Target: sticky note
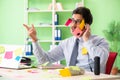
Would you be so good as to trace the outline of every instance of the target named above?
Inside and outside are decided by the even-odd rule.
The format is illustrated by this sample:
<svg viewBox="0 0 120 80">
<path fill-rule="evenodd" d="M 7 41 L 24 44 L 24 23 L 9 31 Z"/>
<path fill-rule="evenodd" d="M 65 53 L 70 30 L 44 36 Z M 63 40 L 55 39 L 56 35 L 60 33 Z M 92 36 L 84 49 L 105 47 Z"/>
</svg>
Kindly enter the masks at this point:
<svg viewBox="0 0 120 80">
<path fill-rule="evenodd" d="M 21 78 L 25 78 L 25 76 L 21 75 L 16 75 L 14 76 L 20 79 Z"/>
<path fill-rule="evenodd" d="M 89 52 L 87 50 L 84 46 L 82 49 L 82 54 L 85 55 Z"/>
<path fill-rule="evenodd" d="M 89 76 L 85 76 L 87 77 L 82 77 L 81 80 L 91 80 L 93 79 Z"/>
<path fill-rule="evenodd" d="M 71 66 L 69 67 L 73 70 L 76 70 L 80 71 L 80 68 L 77 66 Z"/>
<path fill-rule="evenodd" d="M 68 26 L 69 26 L 69 24 L 73 21 L 69 18 L 66 22 L 65 25 Z"/>
<path fill-rule="evenodd" d="M 49 66 L 51 64 L 48 62 L 44 63 L 43 62 L 42 66 Z"/>
<path fill-rule="evenodd" d="M 36 70 L 27 70 L 27 72 L 34 73 L 38 73 L 38 71 Z"/>
<path fill-rule="evenodd" d="M 14 53 L 17 57 L 18 56 L 22 54 L 22 48 L 19 48 L 15 50 Z"/>
<path fill-rule="evenodd" d="M 13 52 L 11 51 L 7 51 L 6 53 L 5 51 L 5 55 L 4 58 L 7 59 L 12 59 L 13 56 Z"/>
<path fill-rule="evenodd" d="M 71 76 L 71 72 L 70 72 L 69 68 L 67 68 L 59 70 L 60 74 L 62 77 L 66 77 Z"/>
<path fill-rule="evenodd" d="M 83 30 L 85 26 L 84 18 L 80 24 L 80 30 Z"/>
<path fill-rule="evenodd" d="M 80 30 L 78 26 L 73 32 L 72 32 L 74 36 L 78 37 L 78 38 L 82 35 L 83 31 Z"/>
<path fill-rule="evenodd" d="M 1 46 L 0 47 L 0 54 L 5 52 L 5 47 Z"/>
<path fill-rule="evenodd" d="M 15 60 L 18 61 L 19 61 L 21 57 L 20 56 L 16 56 Z"/>
<path fill-rule="evenodd" d="M 0 56 L 0 64 L 2 61 L 2 56 Z"/>
</svg>

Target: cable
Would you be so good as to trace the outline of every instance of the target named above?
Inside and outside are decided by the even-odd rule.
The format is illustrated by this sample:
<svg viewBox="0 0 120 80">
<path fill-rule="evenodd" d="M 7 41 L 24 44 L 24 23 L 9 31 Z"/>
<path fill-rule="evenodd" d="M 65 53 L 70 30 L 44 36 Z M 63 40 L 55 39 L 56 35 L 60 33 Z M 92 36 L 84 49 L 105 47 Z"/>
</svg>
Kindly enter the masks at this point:
<svg viewBox="0 0 120 80">
<path fill-rule="evenodd" d="M 89 52 L 88 54 L 88 62 L 91 72 L 93 72 L 93 70 L 90 64 L 89 59 Z"/>
</svg>

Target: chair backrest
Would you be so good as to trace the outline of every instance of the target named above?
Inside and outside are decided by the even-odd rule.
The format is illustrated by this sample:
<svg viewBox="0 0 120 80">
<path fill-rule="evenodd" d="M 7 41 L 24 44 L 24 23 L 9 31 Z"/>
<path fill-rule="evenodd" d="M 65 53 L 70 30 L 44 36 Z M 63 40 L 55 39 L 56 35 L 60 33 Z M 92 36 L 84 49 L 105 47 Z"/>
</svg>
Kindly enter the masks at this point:
<svg viewBox="0 0 120 80">
<path fill-rule="evenodd" d="M 117 55 L 117 52 L 110 52 L 109 55 L 106 65 L 106 69 L 105 74 L 110 74 L 115 60 Z"/>
</svg>

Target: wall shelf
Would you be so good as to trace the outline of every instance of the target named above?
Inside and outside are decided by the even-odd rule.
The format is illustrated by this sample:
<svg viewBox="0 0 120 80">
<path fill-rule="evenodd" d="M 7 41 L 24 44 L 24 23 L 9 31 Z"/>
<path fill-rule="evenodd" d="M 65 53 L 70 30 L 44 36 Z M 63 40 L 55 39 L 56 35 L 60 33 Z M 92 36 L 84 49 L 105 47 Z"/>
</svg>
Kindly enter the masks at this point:
<svg viewBox="0 0 120 80">
<path fill-rule="evenodd" d="M 48 44 L 47 43 L 51 45 L 55 45 L 60 42 L 64 39 L 71 36 L 70 32 L 69 34 L 70 27 L 67 27 L 63 24 L 65 24 L 66 20 L 72 16 L 72 12 L 74 8 L 75 10 L 76 4 L 81 3 L 82 3 L 83 6 L 84 0 L 69 0 L 69 4 L 67 0 L 46 0 L 48 1 L 42 0 L 25 0 L 25 24 L 32 25 L 30 24 L 34 24 L 35 27 L 37 32 L 38 39 L 40 39 L 39 43 L 44 43 Z M 61 40 L 55 40 L 55 30 L 58 29 L 61 31 Z M 56 13 L 58 18 L 57 22 L 58 20 L 58 25 L 55 25 L 55 15 Z M 45 50 L 50 49 L 50 46 L 46 45 Z M 45 46 L 45 44 L 42 45 Z"/>
</svg>

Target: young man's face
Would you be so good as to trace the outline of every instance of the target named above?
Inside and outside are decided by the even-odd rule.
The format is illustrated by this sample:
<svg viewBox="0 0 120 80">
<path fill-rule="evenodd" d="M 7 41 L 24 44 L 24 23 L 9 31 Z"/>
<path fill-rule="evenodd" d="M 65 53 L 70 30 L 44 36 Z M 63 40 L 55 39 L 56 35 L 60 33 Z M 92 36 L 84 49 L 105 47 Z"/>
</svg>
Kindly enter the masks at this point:
<svg viewBox="0 0 120 80">
<path fill-rule="evenodd" d="M 80 28 L 79 30 L 80 24 L 83 18 L 82 15 L 78 14 L 73 14 L 72 17 L 72 22 L 70 23 L 71 29 L 71 33 L 78 38 L 82 36 L 83 32 L 82 30 L 81 32 Z"/>
</svg>

